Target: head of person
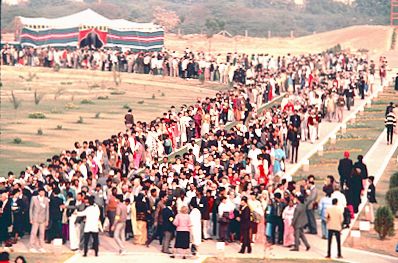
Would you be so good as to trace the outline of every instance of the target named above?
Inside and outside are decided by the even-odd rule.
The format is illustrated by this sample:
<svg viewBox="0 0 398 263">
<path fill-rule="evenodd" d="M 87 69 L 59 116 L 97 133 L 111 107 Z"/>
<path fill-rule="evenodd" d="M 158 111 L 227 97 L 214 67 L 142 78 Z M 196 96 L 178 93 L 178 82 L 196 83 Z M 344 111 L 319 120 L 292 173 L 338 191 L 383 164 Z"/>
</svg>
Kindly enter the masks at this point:
<svg viewBox="0 0 398 263">
<path fill-rule="evenodd" d="M 40 197 L 44 197 L 45 195 L 45 189 L 41 187 L 40 189 L 39 187 L 38 193 Z"/>
<path fill-rule="evenodd" d="M 26 263 L 27 262 L 25 258 L 23 256 L 19 256 L 15 259 L 15 263 Z"/>
<path fill-rule="evenodd" d="M 248 202 L 248 198 L 245 196 L 244 195 L 241 199 L 241 204 L 240 202 L 241 206 L 246 206 Z"/>
<path fill-rule="evenodd" d="M 93 196 L 89 196 L 88 198 L 88 202 L 90 206 L 94 205 L 95 201 L 94 197 Z"/>
<path fill-rule="evenodd" d="M 368 182 L 371 184 L 375 183 L 374 182 L 374 176 L 369 176 L 368 178 Z"/>
<path fill-rule="evenodd" d="M 334 205 L 337 205 L 338 203 L 338 199 L 336 198 L 335 197 L 332 201 L 333 206 Z"/>
<path fill-rule="evenodd" d="M 345 151 L 344 154 L 344 158 L 348 159 L 350 157 L 350 153 L 347 151 Z"/>
<path fill-rule="evenodd" d="M 116 200 L 118 200 L 121 204 L 123 202 L 123 198 L 124 199 L 122 194 L 118 194 L 117 196 L 116 194 Z"/>
</svg>

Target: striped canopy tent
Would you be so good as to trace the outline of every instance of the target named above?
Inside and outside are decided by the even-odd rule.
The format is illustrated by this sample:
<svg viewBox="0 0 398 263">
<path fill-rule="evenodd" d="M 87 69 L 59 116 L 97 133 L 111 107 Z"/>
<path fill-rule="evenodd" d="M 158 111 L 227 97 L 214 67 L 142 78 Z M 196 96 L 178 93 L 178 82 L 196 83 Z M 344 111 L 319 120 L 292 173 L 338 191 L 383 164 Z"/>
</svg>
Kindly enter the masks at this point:
<svg viewBox="0 0 398 263">
<path fill-rule="evenodd" d="M 117 47 L 131 49 L 137 51 L 157 51 L 162 49 L 164 42 L 164 31 L 161 26 L 151 23 L 137 23 L 121 19 L 109 19 L 89 9 L 77 13 L 63 17 L 50 19 L 48 18 L 38 18 L 16 17 L 16 38 L 21 44 L 21 46 L 44 47 L 50 46 L 55 47 L 82 47 L 86 46 L 93 48 L 105 47 L 106 48 Z"/>
</svg>

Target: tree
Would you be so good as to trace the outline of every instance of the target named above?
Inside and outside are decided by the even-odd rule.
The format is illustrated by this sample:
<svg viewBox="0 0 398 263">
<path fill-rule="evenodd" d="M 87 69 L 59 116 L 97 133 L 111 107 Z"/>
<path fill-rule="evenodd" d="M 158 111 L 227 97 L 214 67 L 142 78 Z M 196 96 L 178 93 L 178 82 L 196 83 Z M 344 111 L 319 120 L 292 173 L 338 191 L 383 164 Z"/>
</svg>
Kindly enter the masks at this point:
<svg viewBox="0 0 398 263">
<path fill-rule="evenodd" d="M 169 32 L 174 29 L 177 25 L 179 25 L 181 21 L 179 16 L 174 11 L 170 11 L 159 7 L 156 7 L 154 10 L 153 15 L 156 23 L 160 24 L 163 28 L 164 28 L 165 32 Z"/>
<path fill-rule="evenodd" d="M 224 30 L 225 26 L 225 22 L 216 18 L 212 19 L 206 19 L 205 25 L 206 29 L 206 35 L 208 39 L 209 48 L 209 52 L 211 52 L 211 39 L 214 34 L 220 32 L 218 31 Z"/>
<path fill-rule="evenodd" d="M 394 234 L 394 217 L 389 207 L 385 206 L 382 206 L 377 209 L 375 218 L 374 227 L 375 231 L 379 234 L 380 239 L 383 240 L 387 235 L 391 235 L 390 236 Z"/>
</svg>

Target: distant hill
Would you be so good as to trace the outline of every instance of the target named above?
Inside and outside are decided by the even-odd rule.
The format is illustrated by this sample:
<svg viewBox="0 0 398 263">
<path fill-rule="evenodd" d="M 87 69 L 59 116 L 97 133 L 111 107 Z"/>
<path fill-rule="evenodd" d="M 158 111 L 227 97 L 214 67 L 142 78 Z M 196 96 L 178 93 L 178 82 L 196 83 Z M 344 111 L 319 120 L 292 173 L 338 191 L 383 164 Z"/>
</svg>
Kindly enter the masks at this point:
<svg viewBox="0 0 398 263">
<path fill-rule="evenodd" d="M 146 22 L 154 20 L 153 13 L 155 8 L 159 7 L 176 13 L 181 22 L 172 32 L 179 30 L 184 34 L 205 33 L 212 34 L 224 29 L 233 35 L 244 35 L 246 29 L 250 36 L 264 37 L 271 31 L 272 36 L 289 36 L 292 30 L 295 36 L 302 36 L 318 32 L 323 32 L 353 25 L 367 24 L 372 25 L 387 25 L 389 21 L 389 7 L 390 0 L 356 0 L 350 6 L 339 1 L 327 0 L 303 0 L 304 5 L 296 5 L 297 0 L 137 0 L 133 1 L 107 0 L 66 1 L 62 0 L 32 0 L 15 5 L 7 5 L 2 2 L 1 11 L 1 32 L 13 32 L 13 17 L 20 15 L 34 17 L 57 17 L 71 14 L 84 9 L 90 8 L 105 16 L 112 18 L 123 18 L 139 22 Z"/>
</svg>

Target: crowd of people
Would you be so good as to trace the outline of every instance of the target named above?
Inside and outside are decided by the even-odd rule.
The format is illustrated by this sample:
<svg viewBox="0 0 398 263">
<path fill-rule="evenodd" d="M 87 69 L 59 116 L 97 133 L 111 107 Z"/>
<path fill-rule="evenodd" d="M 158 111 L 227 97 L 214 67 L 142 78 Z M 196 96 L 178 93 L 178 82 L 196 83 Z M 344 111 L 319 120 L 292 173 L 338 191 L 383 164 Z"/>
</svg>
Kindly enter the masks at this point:
<svg viewBox="0 0 398 263">
<path fill-rule="evenodd" d="M 7 177 L 0 177 L 1 204 L 0 229 L 0 242 L 9 247 L 29 233 L 31 252 L 44 252 L 44 243 L 60 240 L 74 251 L 81 250 L 86 257 L 89 247 L 94 249 L 96 257 L 99 252 L 99 232 L 105 231 L 114 238 L 120 254 L 125 253 L 125 242 L 131 238 L 135 244 L 148 246 L 157 238 L 162 245 L 161 252 L 185 257 L 198 252 L 201 242 L 214 238 L 224 242 L 240 241 L 242 245 L 240 253 L 251 253 L 253 241 L 286 246 L 298 252 L 301 239 L 308 251 L 310 247 L 304 233 L 305 227 L 310 234 L 318 234 L 314 211 L 319 211 L 322 222 L 322 236 L 330 240 L 334 234 L 338 242 L 343 224 L 347 225 L 350 217 L 358 211 L 358 193 L 368 188 L 366 167 L 359 156 L 356 165 L 347 166 L 349 153 L 339 167 L 339 181 L 333 176 L 329 176 L 323 187 L 324 196 L 319 203 L 314 174 L 298 182 L 285 174 L 286 163 L 297 163 L 299 144 L 305 142 L 316 143 L 324 121 L 342 122 L 345 106 L 349 111 L 356 98 L 362 99 L 374 90 L 376 70 L 375 62 L 347 53 L 275 57 L 265 54 L 248 55 L 232 54 L 213 56 L 188 50 L 180 56 L 175 52 L 134 53 L 106 50 L 15 49 L 6 47 L 2 51 L 2 63 L 35 66 L 51 66 L 55 63 L 65 67 L 109 70 L 113 67 L 129 72 L 203 78 L 208 80 L 232 83 L 233 89 L 219 93 L 213 98 L 198 99 L 194 105 L 185 105 L 178 109 L 173 106 L 160 117 L 150 122 L 135 121 L 132 109 L 125 115 L 126 130 L 103 141 L 76 142 L 73 149 L 65 150 L 42 163 L 28 167 L 17 175 L 10 171 Z M 262 108 L 264 104 L 282 94 L 281 104 Z M 176 251 L 170 251 L 171 242 L 174 238 Z M 381 84 L 385 81 L 380 67 Z M 182 148 L 184 153 L 175 153 Z"/>
</svg>

